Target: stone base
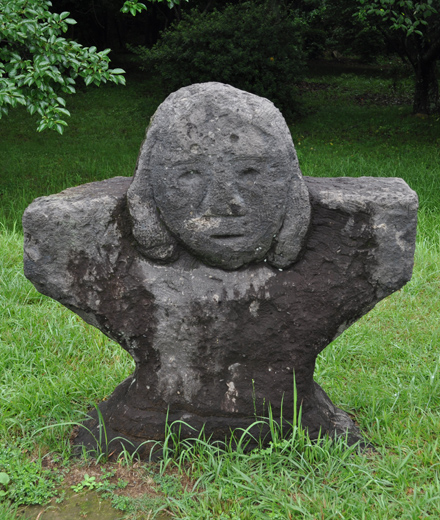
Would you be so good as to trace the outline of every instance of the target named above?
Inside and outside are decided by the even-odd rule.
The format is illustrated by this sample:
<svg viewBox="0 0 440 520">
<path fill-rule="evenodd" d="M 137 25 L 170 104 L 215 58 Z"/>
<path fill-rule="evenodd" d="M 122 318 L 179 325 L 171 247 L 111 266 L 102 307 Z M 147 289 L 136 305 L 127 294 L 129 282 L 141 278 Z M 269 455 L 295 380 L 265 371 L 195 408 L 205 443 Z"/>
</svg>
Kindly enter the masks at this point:
<svg viewBox="0 0 440 520">
<path fill-rule="evenodd" d="M 264 446 L 271 441 L 268 419 L 251 416 L 230 417 L 220 416 L 202 416 L 182 410 L 173 411 L 144 409 L 133 406 L 133 400 L 125 397 L 132 381 L 131 376 L 118 386 L 110 398 L 99 405 L 100 418 L 96 409 L 89 411 L 89 419 L 81 425 L 73 441 L 76 452 L 80 454 L 84 448 L 88 451 L 99 453 L 105 452 L 112 458 L 125 450 L 131 454 L 137 452 L 141 458 L 154 460 L 160 457 L 162 453 L 161 443 L 170 431 L 179 435 L 181 439 L 197 439 L 202 431 L 204 438 L 213 441 L 239 441 L 243 431 L 249 429 L 249 434 L 246 438 L 248 449 L 256 448 L 258 439 Z M 314 395 L 304 400 L 301 412 L 301 423 L 312 441 L 324 437 L 344 437 L 348 447 L 359 442 L 361 449 L 370 446 L 348 414 L 339 408 L 335 407 L 324 390 L 314 381 Z M 283 432 L 287 438 L 292 428 L 292 420 L 286 419 L 290 414 L 283 410 Z M 280 425 L 280 417 L 274 417 L 275 422 Z"/>
</svg>

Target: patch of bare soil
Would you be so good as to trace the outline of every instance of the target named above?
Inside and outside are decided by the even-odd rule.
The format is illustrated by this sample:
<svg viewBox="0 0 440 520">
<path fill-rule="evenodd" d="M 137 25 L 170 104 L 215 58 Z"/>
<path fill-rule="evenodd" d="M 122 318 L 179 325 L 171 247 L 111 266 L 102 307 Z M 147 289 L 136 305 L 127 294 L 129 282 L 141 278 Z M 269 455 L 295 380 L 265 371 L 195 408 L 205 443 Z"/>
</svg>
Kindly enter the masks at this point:
<svg viewBox="0 0 440 520">
<path fill-rule="evenodd" d="M 58 496 L 45 506 L 31 506 L 20 508 L 19 517 L 25 520 L 70 520 L 74 518 L 85 518 L 91 520 L 120 520 L 124 518 L 136 518 L 140 520 L 148 520 L 153 517 L 153 511 L 140 515 L 127 517 L 127 514 L 113 508 L 111 504 L 111 498 L 103 496 L 95 488 L 89 489 L 85 484 L 82 490 L 76 492 L 71 488 L 92 479 L 97 484 L 102 483 L 107 487 L 112 484 L 112 494 L 138 499 L 157 499 L 163 496 L 158 489 L 150 473 L 146 469 L 145 464 L 138 463 L 128 466 L 121 463 L 111 462 L 98 464 L 94 462 L 88 464 L 81 461 L 72 464 L 67 467 L 60 466 L 58 462 L 46 457 L 43 461 L 43 466 L 61 475 L 62 481 L 58 489 Z M 173 516 L 164 511 L 156 516 L 156 520 L 169 520 Z"/>
<path fill-rule="evenodd" d="M 161 495 L 157 491 L 153 478 L 149 476 L 145 470 L 145 465 L 136 462 L 132 465 L 128 466 L 121 463 L 110 462 L 97 464 L 94 462 L 87 464 L 83 462 L 78 462 L 71 465 L 67 468 L 60 468 L 58 463 L 48 458 L 43 459 L 44 466 L 56 472 L 60 472 L 63 476 L 63 481 L 62 488 L 66 489 L 83 482 L 86 474 L 90 477 L 95 477 L 96 482 L 103 482 L 117 485 L 119 481 L 128 483 L 123 489 L 116 489 L 114 493 L 121 494 L 134 498 L 138 498 L 146 494 L 153 498 Z"/>
</svg>

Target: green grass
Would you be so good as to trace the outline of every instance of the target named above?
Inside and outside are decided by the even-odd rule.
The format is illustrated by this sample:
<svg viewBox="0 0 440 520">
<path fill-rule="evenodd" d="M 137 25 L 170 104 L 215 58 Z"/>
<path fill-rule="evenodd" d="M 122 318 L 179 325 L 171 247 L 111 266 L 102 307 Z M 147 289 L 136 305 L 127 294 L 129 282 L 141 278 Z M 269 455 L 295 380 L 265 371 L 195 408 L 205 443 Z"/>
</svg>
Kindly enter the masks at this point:
<svg viewBox="0 0 440 520">
<path fill-rule="evenodd" d="M 313 520 L 322 518 L 329 519 L 354 519 L 437 518 L 440 513 L 440 482 L 434 466 L 439 464 L 438 453 L 432 452 L 430 462 L 414 470 L 416 455 L 413 450 L 397 449 L 392 454 L 382 450 L 374 454 L 361 455 L 338 444 L 311 445 L 302 437 L 273 444 L 267 449 L 249 454 L 216 451 L 211 448 L 202 451 L 191 468 L 190 474 L 198 479 L 192 489 L 177 489 L 172 497 L 167 498 L 168 506 L 178 518 L 191 519 L 273 519 L 282 520 L 289 518 Z"/>
<path fill-rule="evenodd" d="M 413 116 L 409 104 L 389 104 L 388 97 L 395 94 L 390 80 L 381 76 L 313 74 L 308 78 L 309 87 L 302 94 L 309 113 L 291 127 L 303 174 L 317 176 L 399 176 L 420 194 L 420 210 L 414 276 L 409 284 L 385 300 L 322 352 L 317 361 L 316 379 L 327 390 L 334 403 L 352 414 L 377 451 L 362 454 L 326 444 L 312 446 L 300 432 L 293 440 L 276 440 L 271 447 L 249 454 L 198 444 L 179 453 L 177 460 L 146 467 L 163 496 L 154 503 L 168 507 L 179 518 L 202 519 L 399 519 L 440 518 L 440 167 L 440 117 L 424 119 Z M 133 370 L 133 362 L 124 350 L 57 303 L 39 294 L 23 276 L 21 214 L 34 197 L 56 192 L 69 186 L 119 175 L 131 175 L 148 119 L 161 99 L 152 82 L 135 80 L 126 89 L 110 86 L 79 93 L 68 106 L 73 115 L 64 136 L 48 133 L 36 134 L 34 121 L 21 110 L 0 122 L 0 324 L 0 447 L 19 451 L 35 476 L 44 457 L 66 462 L 70 456 L 69 436 L 73 423 L 81 420 L 89 408 L 104 398 Z M 122 497 L 114 502 L 132 514 L 146 507 Z M 0 500 L 0 519 L 13 519 L 14 507 Z M 405 101 L 407 84 L 403 82 L 396 96 Z M 374 102 L 365 98 L 368 92 L 378 96 Z M 41 487 L 42 498 L 48 489 Z"/>
<path fill-rule="evenodd" d="M 111 393 L 116 385 L 133 370 L 133 363 L 128 354 L 98 331 L 86 324 L 77 316 L 54 301 L 39 294 L 24 277 L 22 262 L 22 236 L 18 233 L 10 232 L 3 228 L 0 232 L 0 336 L 2 384 L 0 388 L 0 399 L 2 412 L 0 422 L 0 440 L 22 442 L 24 438 L 31 438 L 37 430 L 49 424 L 80 420 L 88 408 Z M 50 429 L 40 433 L 40 442 L 47 442 L 49 449 L 63 449 L 56 442 L 69 442 L 57 431 Z M 60 428 L 65 433 L 67 428 Z"/>
<path fill-rule="evenodd" d="M 156 92 L 153 84 L 149 85 L 133 80 L 127 88 L 110 85 L 81 92 L 69 99 L 69 106 L 72 116 L 63 136 L 52 133 L 37 133 L 35 120 L 20 108 L 8 117 L 0 121 L 0 221 L 10 227 L 15 221 L 20 222 L 22 213 L 29 203 L 36 197 L 57 192 L 71 186 L 120 175 L 132 176 L 138 153 L 149 119 L 162 98 Z"/>
</svg>

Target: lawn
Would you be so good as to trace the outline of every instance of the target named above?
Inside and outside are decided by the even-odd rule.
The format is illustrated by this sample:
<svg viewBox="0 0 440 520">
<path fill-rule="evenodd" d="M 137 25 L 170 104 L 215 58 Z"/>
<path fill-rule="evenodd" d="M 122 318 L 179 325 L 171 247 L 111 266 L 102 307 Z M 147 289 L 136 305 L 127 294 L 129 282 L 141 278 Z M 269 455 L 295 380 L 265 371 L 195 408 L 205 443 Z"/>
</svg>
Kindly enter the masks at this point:
<svg viewBox="0 0 440 520">
<path fill-rule="evenodd" d="M 63 483 L 83 483 L 78 492 L 89 489 L 108 497 L 126 518 L 150 518 L 150 511 L 164 507 L 178 518 L 203 519 L 413 519 L 440 518 L 440 266 L 440 116 L 425 118 L 411 115 L 408 81 L 402 80 L 397 85 L 382 71 L 348 72 L 322 67 L 313 69 L 299 91 L 307 112 L 290 127 L 304 176 L 368 176 L 401 177 L 419 194 L 420 206 L 414 275 L 410 283 L 387 299 L 325 349 L 318 359 L 316 378 L 337 406 L 351 413 L 376 450 L 358 453 L 334 442 L 312 445 L 298 428 L 291 439 L 276 438 L 270 447 L 247 454 L 201 443 L 189 448 L 178 444 L 160 464 L 133 464 L 127 456 L 108 464 L 103 456 L 98 466 L 90 457 L 72 458 L 68 439 L 74 424 L 82 419 L 90 408 L 109 395 L 134 368 L 130 357 L 117 345 L 57 303 L 39 294 L 23 276 L 21 214 L 34 197 L 55 193 L 67 187 L 118 175 L 131 176 L 148 120 L 163 97 L 155 83 L 134 73 L 126 88 L 111 85 L 82 91 L 70 100 L 71 119 L 64 135 L 35 132 L 36 122 L 20 109 L 0 122 L 0 369 L 0 520 L 14 518 L 16 504 L 44 503 L 57 491 L 61 503 Z M 125 492 L 124 484 L 135 480 L 143 482 L 137 494 Z M 87 485 L 86 473 L 103 486 Z M 2 474 L 11 480 L 2 485 Z"/>
</svg>

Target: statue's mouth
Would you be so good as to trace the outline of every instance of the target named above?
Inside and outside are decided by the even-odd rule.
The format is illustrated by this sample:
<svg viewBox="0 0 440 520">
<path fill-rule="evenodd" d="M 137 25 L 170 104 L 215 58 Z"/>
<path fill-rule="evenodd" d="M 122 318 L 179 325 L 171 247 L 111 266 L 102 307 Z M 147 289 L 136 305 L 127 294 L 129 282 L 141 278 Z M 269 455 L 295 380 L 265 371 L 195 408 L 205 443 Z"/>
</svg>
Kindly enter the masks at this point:
<svg viewBox="0 0 440 520">
<path fill-rule="evenodd" d="M 244 236 L 244 234 L 214 234 L 210 237 L 214 239 L 225 240 L 232 240 L 240 238 Z"/>
</svg>

